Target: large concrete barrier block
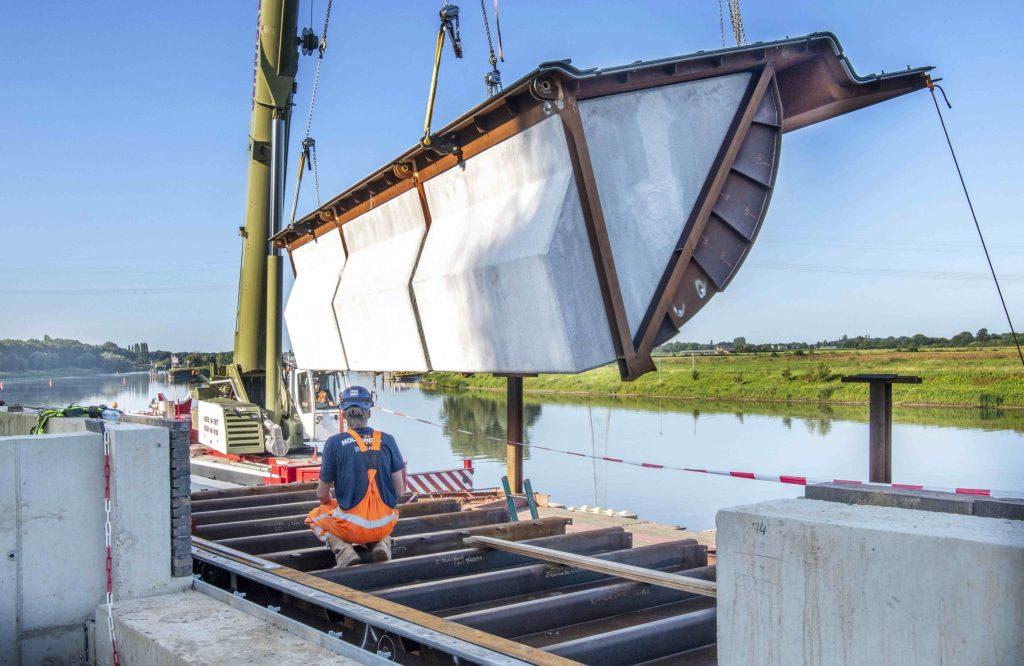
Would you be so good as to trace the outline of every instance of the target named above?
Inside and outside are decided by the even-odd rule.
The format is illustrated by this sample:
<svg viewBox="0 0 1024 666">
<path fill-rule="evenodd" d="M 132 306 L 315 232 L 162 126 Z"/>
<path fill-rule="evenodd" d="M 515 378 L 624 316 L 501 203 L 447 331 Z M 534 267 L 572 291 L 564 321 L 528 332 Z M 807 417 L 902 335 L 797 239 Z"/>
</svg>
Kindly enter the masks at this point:
<svg viewBox="0 0 1024 666">
<path fill-rule="evenodd" d="M 368 371 L 412 370 L 425 372 L 428 367 L 413 301 L 410 283 L 426 230 L 425 220 L 417 191 L 413 189 L 375 208 L 343 226 L 348 257 L 334 303 L 335 311 L 350 369 Z"/>
<path fill-rule="evenodd" d="M 574 373 L 609 362 L 615 357 L 564 132 L 559 117 L 551 117 L 465 162 L 465 167 L 449 170 L 423 184 L 432 221 L 413 282 L 413 287 L 433 370 L 506 372 L 527 371 Z"/>
<path fill-rule="evenodd" d="M 672 256 L 684 234 L 692 212 L 750 82 L 750 72 L 729 75 L 584 100 L 579 107 L 631 333 L 635 336 Z"/>
<path fill-rule="evenodd" d="M 112 484 L 111 488 L 113 564 L 112 574 L 115 599 L 139 598 L 184 589 L 191 583 L 191 578 L 172 578 L 171 553 L 170 454 L 169 430 L 162 428 L 129 424 L 107 426 L 111 441 Z"/>
<path fill-rule="evenodd" d="M 298 366 L 305 369 L 340 370 L 348 369 L 336 317 L 332 304 L 346 260 L 340 233 L 334 231 L 325 234 L 292 252 L 292 259 L 297 274 L 284 311 L 284 316 L 292 346 Z"/>
<path fill-rule="evenodd" d="M 810 499 L 772 501 L 718 512 L 718 656 L 721 664 L 1024 664 L 1024 522 L 875 506 L 854 506 Z"/>
</svg>

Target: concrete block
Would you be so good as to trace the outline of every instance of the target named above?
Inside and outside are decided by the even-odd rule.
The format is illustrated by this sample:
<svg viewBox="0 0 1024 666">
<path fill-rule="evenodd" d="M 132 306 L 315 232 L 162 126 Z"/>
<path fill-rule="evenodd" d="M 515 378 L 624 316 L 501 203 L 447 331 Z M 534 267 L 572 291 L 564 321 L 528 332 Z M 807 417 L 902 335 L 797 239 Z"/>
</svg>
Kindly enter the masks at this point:
<svg viewBox="0 0 1024 666">
<path fill-rule="evenodd" d="M 87 619 L 69 625 L 35 630 L 20 637 L 20 661 L 5 661 L 5 656 L 0 653 L 0 663 L 53 666 L 74 664 L 83 666 L 89 663 L 89 653 Z"/>
<path fill-rule="evenodd" d="M 334 301 L 334 307 L 349 368 L 353 370 L 378 371 L 398 370 L 423 371 L 428 369 L 410 284 L 426 230 L 426 224 L 418 192 L 412 189 L 373 209 L 345 225 L 343 231 L 348 255 Z"/>
<path fill-rule="evenodd" d="M 579 107 L 631 333 L 636 334 L 680 238 L 750 80 L 749 72 L 735 74 L 580 101 Z"/>
<path fill-rule="evenodd" d="M 291 257 L 297 274 L 284 311 L 285 321 L 298 367 L 306 369 L 339 370 L 348 368 L 332 303 L 346 259 L 339 232 L 330 232 L 292 252 Z"/>
<path fill-rule="evenodd" d="M 1017 520 L 1024 520 L 1024 499 L 1001 499 L 977 497 L 973 503 L 974 509 L 974 515 L 984 517 L 999 518 Z"/>
<path fill-rule="evenodd" d="M 246 613 L 194 591 L 187 591 L 114 604 L 115 633 L 122 663 L 152 666 L 181 666 L 187 664 L 225 664 L 244 663 L 248 666 L 278 666 L 283 663 L 310 664 L 352 664 L 357 663 L 338 654 L 303 640 Z M 105 605 L 96 608 L 96 641 L 97 663 L 104 666 L 112 664 L 112 653 L 107 624 L 107 609 Z"/>
<path fill-rule="evenodd" d="M 433 370 L 509 372 L 578 372 L 612 361 L 615 356 L 561 120 L 553 116 L 467 160 L 464 168 L 451 169 L 423 183 L 432 221 L 412 284 Z"/>
<path fill-rule="evenodd" d="M 1024 664 L 1024 522 L 950 514 L 799 499 L 774 501 L 722 510 L 717 515 L 718 657 L 721 664 L 967 664 Z"/>
<path fill-rule="evenodd" d="M 0 412 L 0 436 L 17 436 L 28 435 L 31 431 L 36 422 L 37 418 L 36 414 L 32 413 L 12 412 Z"/>
<path fill-rule="evenodd" d="M 932 491 L 925 491 L 873 486 L 856 486 L 847 484 L 823 483 L 805 487 L 805 498 L 810 499 L 837 502 L 848 504 L 879 506 L 969 515 L 973 515 L 974 496 Z"/>
<path fill-rule="evenodd" d="M 17 520 L 14 531 L 18 537 L 17 573 L 21 605 L 20 632 L 25 633 L 47 628 L 65 626 L 88 617 L 104 595 L 103 447 L 101 435 L 82 432 L 62 435 L 39 435 L 0 441 L 0 458 L 13 462 L 16 472 L 17 506 L 0 508 L 0 515 L 14 515 Z"/>
<path fill-rule="evenodd" d="M 114 547 L 113 570 L 115 599 L 144 597 L 184 589 L 191 581 L 171 576 L 171 533 L 170 481 L 167 472 L 169 457 L 169 439 L 167 429 L 128 424 L 108 426 L 111 442 L 112 474 L 113 540 Z"/>
</svg>

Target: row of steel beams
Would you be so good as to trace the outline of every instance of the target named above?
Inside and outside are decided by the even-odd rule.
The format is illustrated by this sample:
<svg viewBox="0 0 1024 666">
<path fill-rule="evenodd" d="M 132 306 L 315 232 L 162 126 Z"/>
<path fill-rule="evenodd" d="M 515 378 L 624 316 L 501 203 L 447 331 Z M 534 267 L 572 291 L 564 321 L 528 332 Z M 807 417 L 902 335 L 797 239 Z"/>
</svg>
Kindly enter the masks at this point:
<svg viewBox="0 0 1024 666">
<path fill-rule="evenodd" d="M 547 651 L 582 663 L 612 666 L 635 664 L 709 645 L 716 641 L 716 611 L 713 607 L 584 637 L 544 647 Z"/>
<path fill-rule="evenodd" d="M 534 563 L 530 558 L 521 555 L 488 549 L 469 548 L 396 560 L 371 567 L 359 567 L 336 570 L 316 571 L 312 573 L 334 582 L 365 591 L 411 584 L 427 580 L 439 580 Z M 592 554 L 628 548 L 631 544 L 631 537 L 620 526 L 596 530 L 538 538 L 522 541 L 529 544 L 580 554 Z"/>
<path fill-rule="evenodd" d="M 556 564 L 542 563 L 470 575 L 458 578 L 426 582 L 374 591 L 376 596 L 429 612 L 435 612 L 498 600 L 508 597 L 608 579 L 604 574 Z M 678 566 L 694 557 L 693 553 L 704 550 L 692 539 L 619 550 L 596 555 L 597 558 L 656 569 Z"/>
<path fill-rule="evenodd" d="M 394 558 L 453 550 L 463 547 L 463 538 L 474 535 L 495 536 L 511 540 L 540 537 L 565 532 L 565 525 L 571 521 L 565 518 L 548 517 L 533 521 L 524 521 L 499 523 L 417 534 L 395 538 L 392 548 L 392 554 Z M 284 554 L 302 549 L 315 549 L 322 552 L 327 552 L 324 546 L 308 528 L 292 532 L 217 540 L 223 545 L 256 555 L 273 554 L 273 561 L 292 566 L 293 562 L 281 561 Z"/>
<path fill-rule="evenodd" d="M 462 511 L 458 512 L 405 518 L 399 518 L 392 534 L 396 536 L 443 530 L 509 521 L 509 513 L 507 507 L 494 509 Z M 196 526 L 193 531 L 194 535 L 210 540 L 220 540 L 239 537 L 272 534 L 308 529 L 305 524 L 306 514 L 301 515 L 251 520 Z"/>
<path fill-rule="evenodd" d="M 193 512 L 192 517 L 194 526 L 270 518 L 303 516 L 320 504 L 317 500 L 281 504 L 261 505 L 227 509 Z M 431 500 L 413 503 L 401 504 L 397 507 L 401 518 L 457 512 L 461 510 L 461 502 L 455 498 Z"/>
<path fill-rule="evenodd" d="M 588 622 L 610 616 L 633 612 L 651 606 L 687 601 L 700 595 L 636 582 L 614 582 L 608 585 L 575 591 L 528 601 L 448 616 L 450 620 L 497 635 L 510 638 L 559 628 L 574 623 Z M 715 567 L 688 568 L 692 564 L 700 563 L 702 559 L 699 555 L 680 567 L 667 570 L 674 572 L 685 571 L 685 575 L 708 580 L 715 579 Z"/>
</svg>

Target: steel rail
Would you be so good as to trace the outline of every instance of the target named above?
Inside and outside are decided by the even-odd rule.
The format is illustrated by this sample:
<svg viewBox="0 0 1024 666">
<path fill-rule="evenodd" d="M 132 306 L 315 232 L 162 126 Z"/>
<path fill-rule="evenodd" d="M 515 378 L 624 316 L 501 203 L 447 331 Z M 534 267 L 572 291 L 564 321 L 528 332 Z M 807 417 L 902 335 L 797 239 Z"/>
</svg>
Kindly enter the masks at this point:
<svg viewBox="0 0 1024 666">
<path fill-rule="evenodd" d="M 469 545 L 487 547 L 528 556 L 549 562 L 575 567 L 602 574 L 620 577 L 635 581 L 713 597 L 717 595 L 717 587 L 715 582 L 657 571 L 626 563 L 559 551 L 527 544 L 509 542 L 489 537 L 473 536 L 464 541 Z"/>
</svg>

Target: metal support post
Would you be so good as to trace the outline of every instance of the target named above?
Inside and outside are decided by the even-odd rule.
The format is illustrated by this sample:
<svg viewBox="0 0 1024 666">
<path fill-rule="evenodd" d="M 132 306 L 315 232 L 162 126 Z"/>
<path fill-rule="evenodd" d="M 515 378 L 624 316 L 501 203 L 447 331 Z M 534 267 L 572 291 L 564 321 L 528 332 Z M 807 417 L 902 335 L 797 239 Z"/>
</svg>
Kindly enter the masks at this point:
<svg viewBox="0 0 1024 666">
<path fill-rule="evenodd" d="M 523 377 L 509 375 L 507 379 L 507 417 L 506 454 L 507 476 L 513 493 L 518 494 L 523 493 L 523 448 L 522 444 L 524 440 L 523 415 Z"/>
<path fill-rule="evenodd" d="M 915 376 L 905 376 L 890 374 L 862 374 L 841 377 L 843 383 L 869 383 L 869 483 L 892 483 L 892 383 L 922 383 L 922 378 Z"/>
</svg>

